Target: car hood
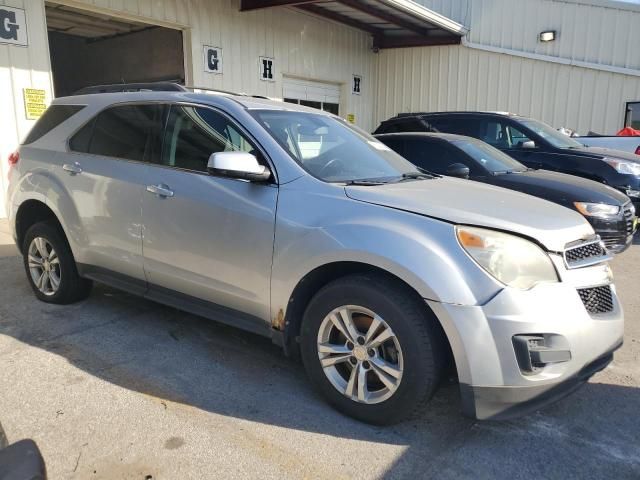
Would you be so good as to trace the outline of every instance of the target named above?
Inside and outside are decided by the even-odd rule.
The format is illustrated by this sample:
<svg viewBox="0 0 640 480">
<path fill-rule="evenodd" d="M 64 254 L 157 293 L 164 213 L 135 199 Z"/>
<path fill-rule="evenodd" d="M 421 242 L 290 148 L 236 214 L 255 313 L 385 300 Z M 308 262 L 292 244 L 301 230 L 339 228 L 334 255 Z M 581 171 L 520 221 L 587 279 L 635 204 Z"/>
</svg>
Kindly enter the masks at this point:
<svg viewBox="0 0 640 480">
<path fill-rule="evenodd" d="M 552 251 L 562 251 L 567 243 L 594 235 L 592 228 L 581 215 L 566 208 L 532 196 L 506 189 L 460 179 L 446 178 L 408 181 L 374 186 L 345 186 L 346 195 L 355 200 L 397 209 L 435 218 L 452 223 L 479 226 L 518 233 L 534 239 Z"/>
<path fill-rule="evenodd" d="M 578 201 L 582 202 L 601 203 L 620 206 L 626 204 L 629 200 L 627 196 L 612 187 L 587 179 L 571 175 L 543 170 L 536 170 L 519 173 L 503 174 L 486 177 L 486 183 L 515 190 L 532 195 L 573 208 L 573 202 Z"/>
<path fill-rule="evenodd" d="M 619 159 L 636 163 L 640 163 L 640 156 L 636 154 L 619 150 L 597 147 L 581 147 L 583 148 L 568 149 L 567 152 L 585 154 L 589 156 L 600 158 L 606 157 Z"/>
</svg>

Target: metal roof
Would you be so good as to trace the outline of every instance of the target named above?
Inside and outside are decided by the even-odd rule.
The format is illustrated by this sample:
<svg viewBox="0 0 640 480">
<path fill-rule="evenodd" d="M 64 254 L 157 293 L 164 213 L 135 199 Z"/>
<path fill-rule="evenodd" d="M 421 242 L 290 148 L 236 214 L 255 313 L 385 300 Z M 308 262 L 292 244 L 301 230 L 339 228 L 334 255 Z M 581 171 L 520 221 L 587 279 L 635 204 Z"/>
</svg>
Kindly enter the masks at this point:
<svg viewBox="0 0 640 480">
<path fill-rule="evenodd" d="M 446 17 L 409 0 L 241 0 L 240 11 L 250 11 L 278 7 L 290 7 L 357 28 L 370 33 L 373 38 L 373 47 L 378 49 L 437 45 L 458 44 L 467 32 L 467 28 Z"/>
</svg>

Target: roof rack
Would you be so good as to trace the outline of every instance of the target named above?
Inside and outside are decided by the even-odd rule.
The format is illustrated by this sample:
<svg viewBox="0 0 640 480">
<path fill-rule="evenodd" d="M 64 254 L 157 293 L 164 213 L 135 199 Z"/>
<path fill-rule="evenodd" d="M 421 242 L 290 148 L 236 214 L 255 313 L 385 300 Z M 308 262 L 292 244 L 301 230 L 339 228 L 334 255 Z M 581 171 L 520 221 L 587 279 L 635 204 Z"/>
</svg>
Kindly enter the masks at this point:
<svg viewBox="0 0 640 480">
<path fill-rule="evenodd" d="M 219 93 L 240 96 L 250 96 L 256 98 L 267 98 L 267 97 L 256 95 L 248 95 L 244 93 L 240 93 L 204 87 L 191 86 L 187 86 L 174 82 L 168 82 L 151 82 L 129 83 L 112 84 L 98 85 L 85 87 L 75 92 L 73 95 L 81 95 L 103 93 L 136 92 L 170 91 L 179 92 L 190 92 L 199 91 Z"/>
</svg>

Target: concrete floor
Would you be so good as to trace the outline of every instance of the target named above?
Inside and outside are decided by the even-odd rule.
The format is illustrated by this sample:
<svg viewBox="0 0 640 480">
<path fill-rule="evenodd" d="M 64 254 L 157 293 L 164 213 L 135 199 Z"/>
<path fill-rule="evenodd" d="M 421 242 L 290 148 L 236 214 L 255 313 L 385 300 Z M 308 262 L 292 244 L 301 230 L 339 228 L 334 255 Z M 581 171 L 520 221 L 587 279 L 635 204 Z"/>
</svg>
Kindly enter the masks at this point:
<svg viewBox="0 0 640 480">
<path fill-rule="evenodd" d="M 356 478 L 538 478 L 587 479 L 594 478 L 640 479 L 640 300 L 635 290 L 640 283 L 640 246 L 636 246 L 612 262 L 628 323 L 625 344 L 612 365 L 571 396 L 531 416 L 508 422 L 477 422 L 461 417 L 456 386 L 445 386 L 420 415 L 392 428 L 377 428 L 353 421 L 333 411 L 311 390 L 301 365 L 286 359 L 270 341 L 229 328 L 104 287 L 97 287 L 87 301 L 63 308 L 36 302 L 26 281 L 20 258 L 0 221 L 0 335 L 0 418 L 10 443 L 29 436 L 38 442 L 46 459 L 51 479 Z"/>
</svg>

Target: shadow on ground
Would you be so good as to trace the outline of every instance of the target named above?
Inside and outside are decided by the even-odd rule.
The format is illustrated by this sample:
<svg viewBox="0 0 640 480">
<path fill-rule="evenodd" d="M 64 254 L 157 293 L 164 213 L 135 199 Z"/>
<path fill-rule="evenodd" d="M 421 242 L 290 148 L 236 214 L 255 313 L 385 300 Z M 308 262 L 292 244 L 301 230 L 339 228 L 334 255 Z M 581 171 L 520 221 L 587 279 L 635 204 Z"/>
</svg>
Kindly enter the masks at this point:
<svg viewBox="0 0 640 480">
<path fill-rule="evenodd" d="M 393 427 L 382 428 L 365 425 L 342 416 L 331 409 L 311 390 L 300 364 L 287 359 L 270 341 L 98 285 L 89 299 L 79 304 L 61 307 L 38 303 L 30 292 L 19 257 L 0 258 L 2 285 L 0 296 L 0 333 L 63 357 L 75 366 L 94 376 L 127 389 L 218 414 L 262 423 L 338 437 L 409 446 L 404 454 L 387 472 L 387 478 L 530 478 L 640 478 L 639 421 L 640 389 L 606 384 L 590 383 L 569 398 L 526 418 L 508 422 L 475 422 L 461 416 L 457 386 L 448 385 L 441 389 L 425 411 L 410 420 Z"/>
</svg>

